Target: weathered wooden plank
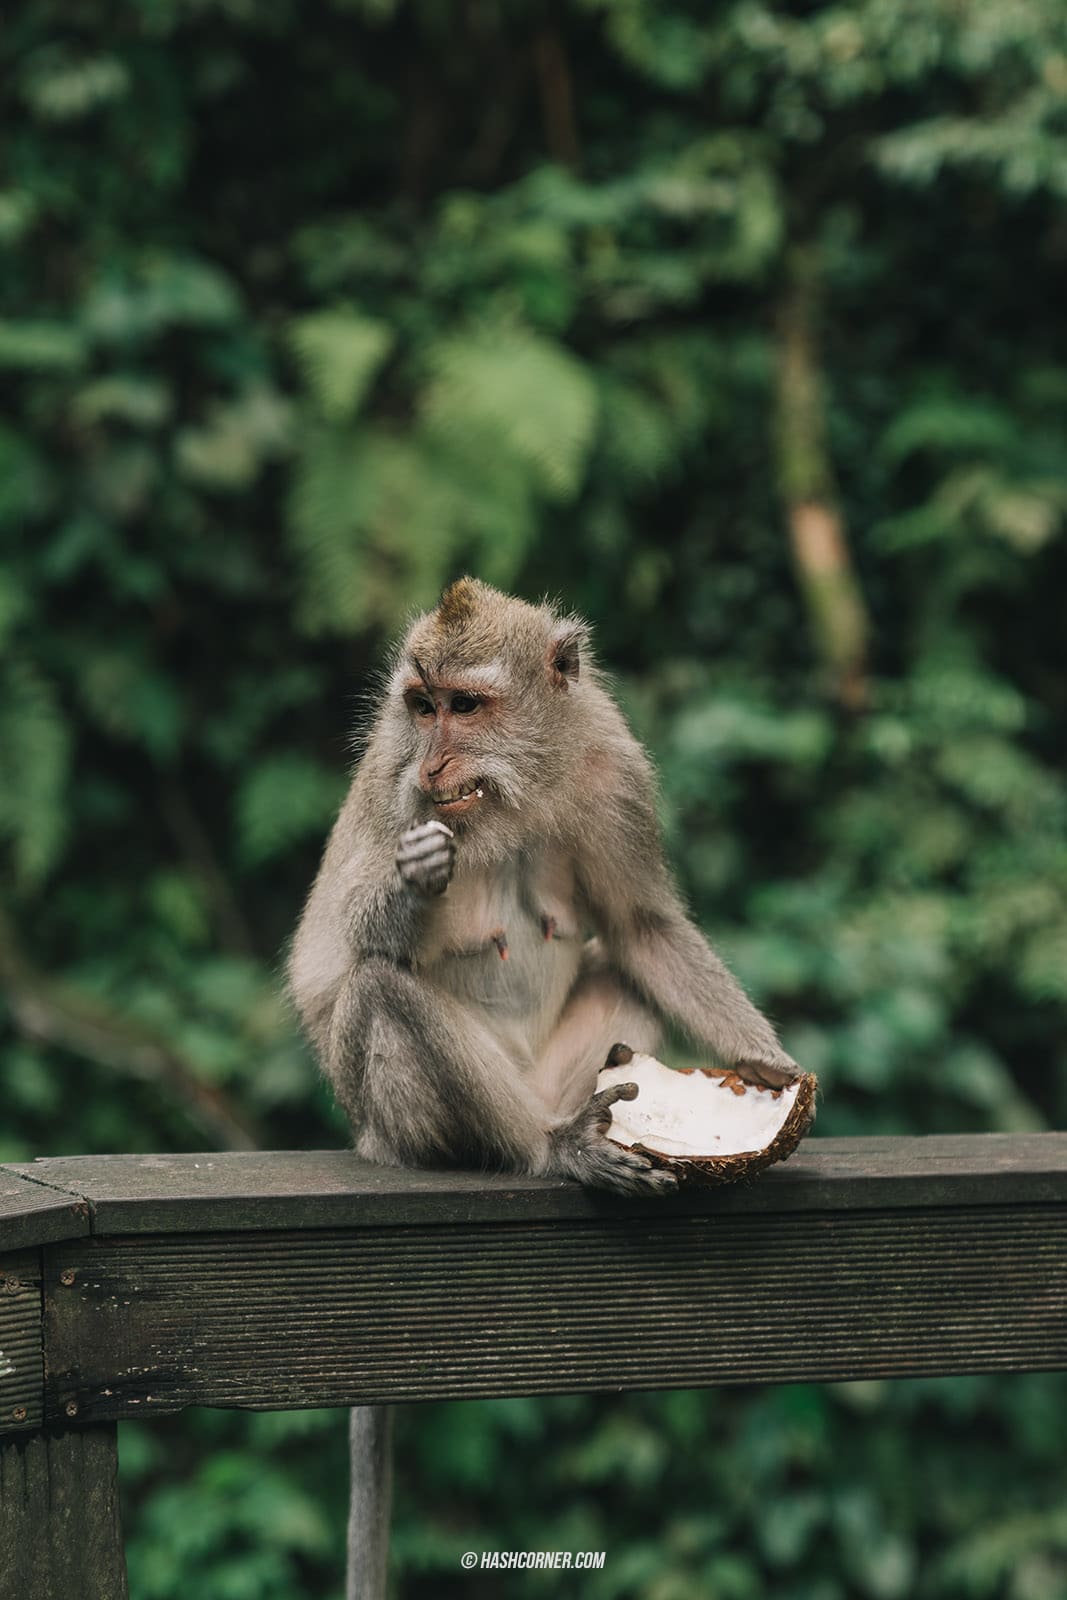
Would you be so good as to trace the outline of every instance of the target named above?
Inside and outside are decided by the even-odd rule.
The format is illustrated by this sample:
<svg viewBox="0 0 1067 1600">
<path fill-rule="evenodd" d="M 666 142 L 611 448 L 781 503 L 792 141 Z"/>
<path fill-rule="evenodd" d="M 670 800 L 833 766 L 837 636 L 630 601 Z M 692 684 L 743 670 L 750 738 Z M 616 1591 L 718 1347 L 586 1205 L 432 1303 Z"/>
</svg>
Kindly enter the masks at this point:
<svg viewBox="0 0 1067 1600">
<path fill-rule="evenodd" d="M 116 1430 L 112 1423 L 83 1428 L 64 1428 L 20 1435 L 0 1442 L 0 1591 L 7 1600 L 126 1600 L 128 1590 L 118 1502 Z"/>
<path fill-rule="evenodd" d="M 450 1229 L 387 1228 L 256 1235 L 129 1237 L 54 1247 L 46 1273 L 46 1416 L 61 1416 L 72 1403 L 89 1419 L 163 1414 L 191 1404 L 277 1408 L 488 1395 L 1062 1368 L 1067 1365 L 1067 1206 L 1016 1206 L 707 1217 L 611 1218 L 456 1226 Z"/>
<path fill-rule="evenodd" d="M 39 1251 L 25 1251 L 0 1258 L 0 1433 L 39 1427 L 42 1421 L 43 1384 L 41 1267 Z"/>
<path fill-rule="evenodd" d="M 33 1168 L 0 1167 L 0 1255 L 55 1240 L 86 1235 L 90 1230 L 88 1204 L 80 1196 L 52 1188 L 39 1175 L 29 1176 Z"/>
<path fill-rule="evenodd" d="M 809 1139 L 788 1163 L 764 1173 L 754 1184 L 710 1191 L 688 1191 L 672 1199 L 622 1200 L 555 1179 L 450 1171 L 417 1171 L 376 1167 L 345 1151 L 52 1158 L 6 1171 L 33 1175 L 91 1205 L 96 1234 L 393 1226 L 402 1223 L 461 1225 L 502 1219 L 528 1222 L 638 1216 L 699 1216 L 958 1205 L 1067 1203 L 1067 1133 L 856 1139 Z"/>
</svg>

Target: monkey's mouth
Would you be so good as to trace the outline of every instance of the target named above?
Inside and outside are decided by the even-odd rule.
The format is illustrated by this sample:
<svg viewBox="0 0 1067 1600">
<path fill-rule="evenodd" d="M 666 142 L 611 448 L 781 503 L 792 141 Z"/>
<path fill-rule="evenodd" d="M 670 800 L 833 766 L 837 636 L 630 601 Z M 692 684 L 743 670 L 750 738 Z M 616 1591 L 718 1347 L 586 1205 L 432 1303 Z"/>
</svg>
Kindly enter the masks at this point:
<svg viewBox="0 0 1067 1600">
<path fill-rule="evenodd" d="M 433 804 L 440 814 L 454 816 L 467 811 L 478 805 L 484 797 L 484 780 L 479 779 L 467 785 L 449 790 L 433 797 Z"/>
</svg>

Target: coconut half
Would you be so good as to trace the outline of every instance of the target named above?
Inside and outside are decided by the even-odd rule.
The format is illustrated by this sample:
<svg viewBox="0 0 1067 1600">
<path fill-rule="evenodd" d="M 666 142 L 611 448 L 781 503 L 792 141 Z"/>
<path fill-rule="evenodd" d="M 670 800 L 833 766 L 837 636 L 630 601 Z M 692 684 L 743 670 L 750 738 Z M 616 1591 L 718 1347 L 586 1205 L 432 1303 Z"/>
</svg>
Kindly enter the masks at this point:
<svg viewBox="0 0 1067 1600">
<path fill-rule="evenodd" d="M 672 1069 L 649 1055 L 635 1054 L 627 1064 L 605 1066 L 598 1075 L 597 1091 L 632 1082 L 638 1086 L 637 1099 L 614 1103 L 609 1139 L 675 1172 L 680 1183 L 716 1184 L 741 1180 L 791 1155 L 813 1121 L 816 1079 L 811 1073 L 780 1089 L 768 1089 L 744 1082 L 736 1072 L 722 1069 Z"/>
</svg>

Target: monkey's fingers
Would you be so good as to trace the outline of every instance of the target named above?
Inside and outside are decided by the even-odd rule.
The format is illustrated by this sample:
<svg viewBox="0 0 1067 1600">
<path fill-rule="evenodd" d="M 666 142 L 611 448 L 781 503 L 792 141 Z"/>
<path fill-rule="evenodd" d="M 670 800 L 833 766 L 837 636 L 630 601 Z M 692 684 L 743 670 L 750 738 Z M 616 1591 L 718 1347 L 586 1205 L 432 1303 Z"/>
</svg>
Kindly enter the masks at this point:
<svg viewBox="0 0 1067 1600">
<path fill-rule="evenodd" d="M 402 848 L 415 844 L 421 841 L 435 836 L 453 839 L 455 834 L 447 825 L 437 819 L 432 819 L 424 823 L 419 824 L 406 831 L 401 837 L 400 844 Z"/>
<path fill-rule="evenodd" d="M 633 1059 L 634 1051 L 629 1045 L 623 1042 L 616 1042 L 610 1049 L 606 1058 L 605 1065 L 610 1067 L 627 1064 Z"/>
<path fill-rule="evenodd" d="M 453 847 L 446 842 L 431 841 L 425 844 L 409 848 L 402 847 L 397 853 L 397 863 L 401 868 L 410 867 L 429 866 L 440 862 L 451 863 L 453 856 Z"/>
<path fill-rule="evenodd" d="M 434 820 L 407 831 L 400 839 L 395 860 L 403 881 L 422 892 L 430 894 L 440 894 L 447 888 L 454 865 L 454 847 L 452 831 L 439 821 Z"/>
<path fill-rule="evenodd" d="M 423 892 L 434 894 L 442 893 L 448 886 L 452 870 L 452 860 L 447 857 L 434 856 L 427 859 L 398 863 L 400 874 L 405 883 Z"/>
<path fill-rule="evenodd" d="M 450 841 L 434 838 L 411 845 L 401 844 L 397 852 L 397 861 L 403 863 L 411 863 L 439 858 L 451 860 L 454 853 L 454 847 Z"/>
<path fill-rule="evenodd" d="M 397 854 L 398 859 L 418 859 L 439 852 L 451 854 L 454 849 L 452 833 L 442 824 L 434 822 L 409 831 L 402 835 L 398 845 Z"/>
<path fill-rule="evenodd" d="M 650 1192 L 662 1194 L 677 1189 L 677 1176 L 667 1169 L 656 1167 L 646 1158 L 605 1140 L 584 1152 L 587 1163 L 588 1180 L 598 1186 L 626 1194 L 637 1194 Z"/>
<path fill-rule="evenodd" d="M 733 1070 L 746 1082 L 751 1083 L 759 1087 L 778 1089 L 794 1082 L 803 1075 L 802 1069 L 788 1057 L 783 1057 L 779 1061 L 771 1062 L 752 1059 L 735 1063 Z"/>
<path fill-rule="evenodd" d="M 662 1194 L 678 1191 L 678 1179 L 675 1173 L 665 1168 L 651 1167 L 641 1181 L 641 1187 Z"/>
<path fill-rule="evenodd" d="M 594 1125 L 601 1134 L 610 1127 L 612 1119 L 610 1107 L 620 1100 L 631 1101 L 637 1098 L 639 1091 L 637 1083 L 628 1082 L 610 1087 L 595 1094 L 589 1102 L 588 1113 Z"/>
</svg>

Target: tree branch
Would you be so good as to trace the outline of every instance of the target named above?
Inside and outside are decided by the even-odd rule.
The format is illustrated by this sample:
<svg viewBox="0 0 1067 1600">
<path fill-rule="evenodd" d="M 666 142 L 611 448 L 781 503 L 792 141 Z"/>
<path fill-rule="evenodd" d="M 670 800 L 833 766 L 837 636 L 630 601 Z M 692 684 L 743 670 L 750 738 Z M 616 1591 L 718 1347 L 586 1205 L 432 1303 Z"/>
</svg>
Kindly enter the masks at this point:
<svg viewBox="0 0 1067 1600">
<path fill-rule="evenodd" d="M 777 374 L 775 450 L 778 491 L 785 508 L 794 563 L 807 610 L 813 642 L 827 670 L 835 697 L 850 711 L 862 710 L 867 698 L 867 648 L 869 625 L 864 599 L 853 566 L 826 437 L 826 403 L 818 344 L 818 261 L 813 250 L 794 248 L 787 261 L 788 282 L 776 316 Z"/>
<path fill-rule="evenodd" d="M 577 172 L 581 163 L 580 146 L 574 104 L 573 80 L 568 57 L 561 33 L 555 25 L 547 22 L 538 29 L 534 39 L 533 56 L 541 102 L 542 114 L 549 153 L 556 162 Z"/>
</svg>

